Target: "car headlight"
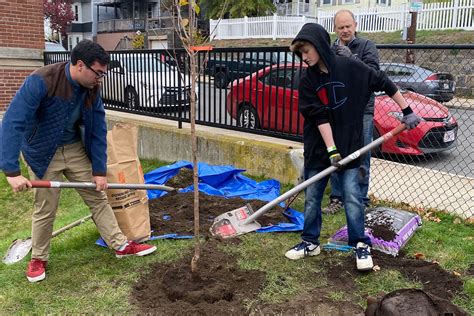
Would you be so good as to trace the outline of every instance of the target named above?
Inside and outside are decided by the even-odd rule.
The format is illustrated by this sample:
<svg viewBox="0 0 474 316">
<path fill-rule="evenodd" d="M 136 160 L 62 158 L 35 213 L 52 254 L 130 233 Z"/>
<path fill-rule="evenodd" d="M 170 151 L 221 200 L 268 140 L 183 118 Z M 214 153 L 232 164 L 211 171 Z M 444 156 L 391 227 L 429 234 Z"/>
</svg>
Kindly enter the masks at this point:
<svg viewBox="0 0 474 316">
<path fill-rule="evenodd" d="M 400 121 L 401 121 L 403 117 L 403 113 L 401 112 L 390 112 L 387 114 L 399 120 Z"/>
</svg>

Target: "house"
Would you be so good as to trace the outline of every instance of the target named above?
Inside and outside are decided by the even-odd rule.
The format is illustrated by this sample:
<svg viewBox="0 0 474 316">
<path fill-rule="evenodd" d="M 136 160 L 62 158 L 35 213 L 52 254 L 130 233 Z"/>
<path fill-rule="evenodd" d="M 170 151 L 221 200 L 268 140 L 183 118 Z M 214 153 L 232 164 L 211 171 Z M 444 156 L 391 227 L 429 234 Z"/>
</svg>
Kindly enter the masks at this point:
<svg viewBox="0 0 474 316">
<path fill-rule="evenodd" d="M 92 28 L 93 24 L 93 16 L 91 0 L 85 0 L 73 2 L 72 6 L 72 10 L 74 14 L 74 19 L 66 32 L 67 34 L 67 46 L 68 50 L 72 50 L 80 41 L 84 39 L 88 39 L 92 40 L 93 38 Z"/>
<path fill-rule="evenodd" d="M 170 16 L 169 12 L 162 6 L 162 0 L 83 0 L 72 3 L 72 9 L 75 14 L 75 18 L 68 32 L 68 48 L 71 49 L 82 39 L 91 39 L 103 46 L 106 50 L 127 49 L 131 49 L 133 39 L 139 34 L 143 34 L 145 39 L 144 47 L 152 49 L 165 49 L 169 47 L 174 47 L 179 40 L 175 34 L 175 26 L 176 17 Z"/>
<path fill-rule="evenodd" d="M 318 11 L 336 11 L 342 9 L 347 9 L 353 11 L 377 7 L 386 7 L 403 5 L 408 3 L 408 0 L 295 0 L 274 0 L 274 3 L 277 9 L 277 15 L 291 15 L 316 17 Z"/>
</svg>

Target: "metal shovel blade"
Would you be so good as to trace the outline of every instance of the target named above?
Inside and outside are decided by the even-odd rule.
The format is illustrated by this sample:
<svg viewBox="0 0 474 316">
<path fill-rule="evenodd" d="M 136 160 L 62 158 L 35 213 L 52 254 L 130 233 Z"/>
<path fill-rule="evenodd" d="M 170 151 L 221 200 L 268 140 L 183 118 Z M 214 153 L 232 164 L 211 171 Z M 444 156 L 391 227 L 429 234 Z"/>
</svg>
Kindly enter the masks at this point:
<svg viewBox="0 0 474 316">
<path fill-rule="evenodd" d="M 2 261 L 7 265 L 15 263 L 21 261 L 25 257 L 26 257 L 32 248 L 32 241 L 31 237 L 24 239 L 20 239 L 14 240 L 8 249 Z M 69 224 L 57 230 L 52 233 L 52 238 L 53 238 L 67 230 L 77 226 L 83 223 L 92 217 L 92 213 Z"/>
<path fill-rule="evenodd" d="M 6 264 L 9 265 L 18 262 L 28 255 L 32 247 L 32 242 L 31 238 L 26 238 L 28 239 L 18 239 L 14 240 L 8 249 L 2 261 Z"/>
<path fill-rule="evenodd" d="M 249 203 L 247 205 L 227 212 L 218 216 L 214 220 L 213 224 L 210 229 L 211 235 L 215 237 L 226 238 L 231 238 L 243 234 L 254 231 L 262 227 L 258 222 L 254 221 L 247 223 L 243 223 L 246 219 L 254 213 L 252 208 Z"/>
</svg>

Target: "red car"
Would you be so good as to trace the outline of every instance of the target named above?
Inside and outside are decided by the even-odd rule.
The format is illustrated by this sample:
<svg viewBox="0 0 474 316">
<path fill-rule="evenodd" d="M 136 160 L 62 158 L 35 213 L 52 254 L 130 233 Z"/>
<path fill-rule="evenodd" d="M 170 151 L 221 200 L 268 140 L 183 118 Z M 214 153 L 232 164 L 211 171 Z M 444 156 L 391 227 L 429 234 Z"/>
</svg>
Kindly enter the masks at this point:
<svg viewBox="0 0 474 316">
<path fill-rule="evenodd" d="M 306 66 L 288 64 L 267 67 L 244 78 L 233 81 L 229 86 L 226 105 L 227 112 L 235 119 L 242 128 L 260 129 L 294 135 L 303 135 L 303 118 L 298 111 L 298 94 L 297 87 L 301 73 Z M 434 100 L 414 92 L 404 91 L 403 96 L 416 114 L 424 119 L 414 130 L 404 132 L 384 143 L 376 152 L 410 155 L 423 155 L 451 149 L 456 146 L 458 124 L 447 108 Z M 385 94 L 378 94 L 375 99 L 374 130 L 374 139 L 386 133 L 398 125 L 403 115 L 397 104 Z"/>
</svg>

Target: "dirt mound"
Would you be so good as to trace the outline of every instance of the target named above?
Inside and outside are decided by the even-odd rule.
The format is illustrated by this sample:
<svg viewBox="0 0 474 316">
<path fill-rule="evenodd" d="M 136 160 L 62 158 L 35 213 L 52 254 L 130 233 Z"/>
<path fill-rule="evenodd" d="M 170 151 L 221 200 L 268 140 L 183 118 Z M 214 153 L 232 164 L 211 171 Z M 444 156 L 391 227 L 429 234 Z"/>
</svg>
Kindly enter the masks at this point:
<svg viewBox="0 0 474 316">
<path fill-rule="evenodd" d="M 174 233 L 190 235 L 194 235 L 194 228 L 193 224 L 194 218 L 193 208 L 194 197 L 192 191 L 187 193 L 169 194 L 157 199 L 150 200 L 150 222 L 155 235 Z M 200 219 L 200 233 L 205 236 L 210 236 L 209 230 L 215 217 L 228 211 L 250 204 L 254 210 L 256 210 L 267 203 L 259 200 L 246 200 L 239 198 L 227 198 L 200 193 L 199 199 Z M 258 221 L 262 226 L 266 226 L 288 221 L 282 213 L 283 209 L 277 206 L 272 209 L 260 217 Z"/>
<path fill-rule="evenodd" d="M 192 254 L 188 254 L 181 261 L 168 265 L 155 265 L 150 274 L 145 276 L 135 286 L 132 293 L 134 303 L 139 306 L 140 310 L 145 313 L 165 315 L 240 315 L 249 313 L 245 307 L 245 300 L 254 299 L 262 287 L 265 280 L 265 273 L 260 271 L 246 270 L 240 270 L 234 257 L 219 250 L 217 246 L 218 242 L 213 240 L 202 246 L 204 255 L 199 259 L 199 271 L 195 274 L 191 273 L 190 265 Z"/>
</svg>

